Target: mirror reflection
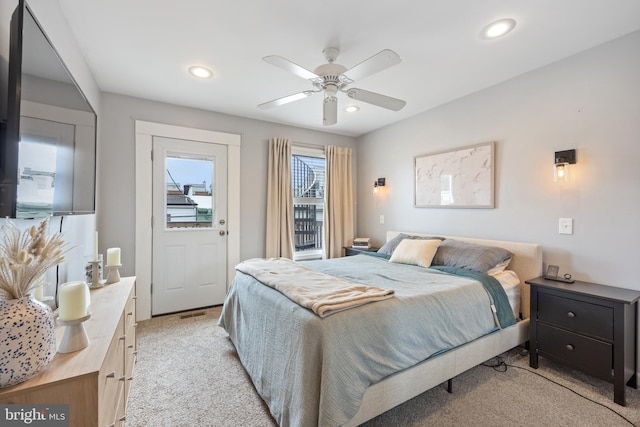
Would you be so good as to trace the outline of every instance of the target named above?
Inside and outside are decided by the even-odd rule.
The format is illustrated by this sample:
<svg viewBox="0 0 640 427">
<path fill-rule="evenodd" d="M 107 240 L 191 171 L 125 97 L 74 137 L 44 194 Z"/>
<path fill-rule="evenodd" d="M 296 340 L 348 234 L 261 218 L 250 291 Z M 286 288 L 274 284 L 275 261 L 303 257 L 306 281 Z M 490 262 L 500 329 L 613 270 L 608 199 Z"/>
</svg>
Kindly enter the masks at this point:
<svg viewBox="0 0 640 427">
<path fill-rule="evenodd" d="M 20 132 L 16 218 L 33 218 L 74 213 L 93 213 L 95 209 L 95 177 L 96 115 L 35 20 L 30 11 L 26 8 L 23 21 L 20 120 Z"/>
</svg>

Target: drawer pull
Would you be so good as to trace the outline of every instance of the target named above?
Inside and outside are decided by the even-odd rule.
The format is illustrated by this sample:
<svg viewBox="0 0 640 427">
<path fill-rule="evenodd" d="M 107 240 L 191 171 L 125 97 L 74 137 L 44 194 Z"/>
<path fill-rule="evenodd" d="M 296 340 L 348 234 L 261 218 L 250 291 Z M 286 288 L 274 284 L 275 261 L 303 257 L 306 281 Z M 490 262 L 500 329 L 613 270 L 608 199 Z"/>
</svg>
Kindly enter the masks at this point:
<svg viewBox="0 0 640 427">
<path fill-rule="evenodd" d="M 118 380 L 124 382 L 126 380 L 126 376 L 123 376 L 118 379 Z"/>
<path fill-rule="evenodd" d="M 131 312 L 128 312 L 127 315 L 129 316 L 133 315 L 133 314 L 132 310 Z"/>
<path fill-rule="evenodd" d="M 133 380 L 133 376 L 130 377 L 126 380 L 131 381 Z"/>
<path fill-rule="evenodd" d="M 125 340 L 126 338 L 126 336 L 124 335 L 120 337 L 119 336 L 119 340 Z"/>
<path fill-rule="evenodd" d="M 132 344 L 131 344 L 127 347 L 130 349 L 131 349 L 135 346 Z"/>
<path fill-rule="evenodd" d="M 574 350 L 574 348 L 571 344 L 567 344 L 566 347 L 567 350 L 572 351 Z"/>
<path fill-rule="evenodd" d="M 570 318 L 574 318 L 576 317 L 575 313 L 570 311 L 570 312 L 567 313 L 567 316 Z"/>
<path fill-rule="evenodd" d="M 136 355 L 137 355 L 137 353 L 139 352 L 135 351 L 131 354 Z"/>
<path fill-rule="evenodd" d="M 106 378 L 115 378 L 115 371 L 112 372 L 106 375 Z"/>
<path fill-rule="evenodd" d="M 119 421 L 124 421 L 126 420 L 126 416 L 122 416 L 122 417 L 117 420 Z"/>
</svg>

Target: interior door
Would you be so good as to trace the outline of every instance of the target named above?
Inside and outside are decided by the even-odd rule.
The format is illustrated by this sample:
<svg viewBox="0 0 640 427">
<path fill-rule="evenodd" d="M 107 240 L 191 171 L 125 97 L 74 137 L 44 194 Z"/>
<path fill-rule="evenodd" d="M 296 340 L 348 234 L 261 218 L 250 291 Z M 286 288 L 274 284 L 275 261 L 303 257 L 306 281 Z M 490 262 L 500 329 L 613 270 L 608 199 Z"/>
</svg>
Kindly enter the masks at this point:
<svg viewBox="0 0 640 427">
<path fill-rule="evenodd" d="M 226 293 L 227 249 L 226 227 L 227 199 L 227 147 L 223 145 L 159 137 L 153 137 L 153 229 L 152 315 L 169 313 L 222 304 Z"/>
</svg>

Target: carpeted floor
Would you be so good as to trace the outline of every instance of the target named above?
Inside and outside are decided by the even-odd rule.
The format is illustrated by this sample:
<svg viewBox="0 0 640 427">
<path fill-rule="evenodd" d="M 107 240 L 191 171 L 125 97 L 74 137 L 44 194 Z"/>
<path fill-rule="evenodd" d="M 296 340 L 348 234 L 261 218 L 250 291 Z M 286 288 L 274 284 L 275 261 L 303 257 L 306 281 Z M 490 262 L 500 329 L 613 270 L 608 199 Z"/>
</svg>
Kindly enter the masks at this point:
<svg viewBox="0 0 640 427">
<path fill-rule="evenodd" d="M 193 312 L 164 316 L 141 322 L 138 328 L 138 358 L 130 394 L 126 422 L 128 427 L 231 426 L 274 426 L 275 423 L 245 372 L 225 331 L 217 326 L 220 307 Z M 444 385 L 436 387 L 364 424 L 368 427 L 381 426 L 515 426 L 640 426 L 640 391 L 627 386 L 627 407 L 613 404 L 613 385 L 554 364 L 541 358 L 539 370 L 528 368 L 528 352 L 520 347 L 503 355 L 507 367 L 478 366 L 456 377 L 453 383 L 453 394 L 447 393 Z M 493 358 L 486 365 L 497 364 Z"/>
</svg>

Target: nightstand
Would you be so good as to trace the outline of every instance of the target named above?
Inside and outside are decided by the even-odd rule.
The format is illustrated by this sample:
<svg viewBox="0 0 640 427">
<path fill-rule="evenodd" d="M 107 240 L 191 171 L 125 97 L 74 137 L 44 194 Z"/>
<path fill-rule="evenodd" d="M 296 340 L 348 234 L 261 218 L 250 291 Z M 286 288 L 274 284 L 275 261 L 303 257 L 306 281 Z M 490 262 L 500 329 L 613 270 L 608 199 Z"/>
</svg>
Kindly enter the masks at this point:
<svg viewBox="0 0 640 427">
<path fill-rule="evenodd" d="M 345 256 L 350 256 L 357 255 L 363 252 L 377 252 L 379 248 L 375 247 L 367 248 L 369 249 L 363 248 L 344 247 L 345 252 Z"/>
<path fill-rule="evenodd" d="M 569 284 L 548 280 L 541 277 L 524 282 L 531 285 L 530 367 L 538 368 L 538 357 L 541 356 L 612 383 L 614 387 L 614 403 L 626 406 L 625 385 L 638 388 L 636 357 L 637 340 L 636 333 L 637 314 L 640 291 L 620 288 L 579 281 Z"/>
</svg>

